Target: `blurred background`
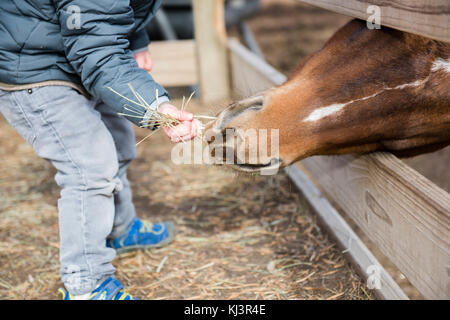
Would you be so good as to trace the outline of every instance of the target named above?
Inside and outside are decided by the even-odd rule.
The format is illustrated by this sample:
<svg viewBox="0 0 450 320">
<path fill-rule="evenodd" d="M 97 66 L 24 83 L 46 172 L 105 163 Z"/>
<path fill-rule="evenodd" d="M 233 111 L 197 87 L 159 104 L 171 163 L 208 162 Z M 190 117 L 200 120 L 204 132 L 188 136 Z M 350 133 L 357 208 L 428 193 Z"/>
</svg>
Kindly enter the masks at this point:
<svg viewBox="0 0 450 320">
<path fill-rule="evenodd" d="M 340 27 L 350 20 L 349 17 L 290 0 L 225 0 L 225 20 L 229 37 L 238 37 L 250 50 L 263 57 L 272 65 L 281 72 L 288 74 L 302 59 L 320 48 L 329 37 Z M 164 0 L 162 7 L 147 28 L 151 41 L 186 39 L 194 39 L 193 21 L 191 0 Z"/>
</svg>

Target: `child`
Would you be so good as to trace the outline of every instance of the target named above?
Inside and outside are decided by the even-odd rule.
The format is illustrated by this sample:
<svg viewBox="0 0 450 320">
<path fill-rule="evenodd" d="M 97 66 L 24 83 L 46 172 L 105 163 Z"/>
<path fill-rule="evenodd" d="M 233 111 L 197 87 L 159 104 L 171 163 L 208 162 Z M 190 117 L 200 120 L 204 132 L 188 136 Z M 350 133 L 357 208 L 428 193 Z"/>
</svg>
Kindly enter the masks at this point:
<svg viewBox="0 0 450 320">
<path fill-rule="evenodd" d="M 58 202 L 60 237 L 61 277 L 66 289 L 62 291 L 64 299 L 97 299 L 128 300 L 132 298 L 113 275 L 115 271 L 111 263 L 117 252 L 167 244 L 174 236 L 174 225 L 169 222 L 153 224 L 136 217 L 126 173 L 130 161 L 136 157 L 135 138 L 130 121 L 140 126 L 142 118 L 151 118 L 151 112 L 139 105 L 132 105 L 133 114 L 123 108 L 129 102 L 113 93 L 108 87 L 131 99 L 137 100 L 130 91 L 129 84 L 155 109 L 181 120 L 178 126 L 163 131 L 175 142 L 191 139 L 196 135 L 198 124 L 191 113 L 180 111 L 170 104 L 167 91 L 154 81 L 145 69 L 151 69 L 151 57 L 146 49 L 149 41 L 144 28 L 160 5 L 161 0 L 28 0 L 28 1 L 0 1 L 0 110 L 7 120 L 31 145 L 39 156 L 50 161 L 57 169 L 55 180 L 61 188 L 61 196 Z M 133 115 L 122 117 L 117 113 L 124 113 Z"/>
</svg>

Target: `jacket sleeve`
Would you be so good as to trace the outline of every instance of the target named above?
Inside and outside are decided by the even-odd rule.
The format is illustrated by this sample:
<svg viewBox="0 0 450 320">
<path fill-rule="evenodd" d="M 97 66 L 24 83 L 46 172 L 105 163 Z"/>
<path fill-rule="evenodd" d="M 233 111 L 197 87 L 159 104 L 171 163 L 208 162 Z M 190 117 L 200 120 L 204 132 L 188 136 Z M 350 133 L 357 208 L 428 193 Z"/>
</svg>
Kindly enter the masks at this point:
<svg viewBox="0 0 450 320">
<path fill-rule="evenodd" d="M 141 30 L 152 16 L 145 4 L 142 10 L 134 10 L 129 6 L 130 0 L 54 0 L 57 11 L 67 58 L 72 66 L 81 78 L 83 86 L 96 98 L 100 99 L 118 113 L 126 114 L 126 118 L 139 126 L 147 110 L 138 100 L 129 88 L 129 83 L 152 108 L 156 108 L 156 91 L 161 100 L 167 101 L 168 97 L 167 91 L 153 80 L 151 76 L 144 70 L 139 68 L 129 47 L 128 35 L 135 30 Z M 111 88 L 125 97 L 120 97 L 109 89 Z M 73 16 L 79 14 L 78 20 Z M 146 15 L 142 14 L 146 10 Z"/>
<path fill-rule="evenodd" d="M 160 6 L 161 6 L 162 0 L 134 0 L 136 6 L 134 10 L 136 29 L 129 37 L 130 45 L 130 49 L 133 51 L 139 51 L 144 48 L 148 46 L 150 42 L 148 35 L 145 29 L 146 26 L 155 15 Z"/>
<path fill-rule="evenodd" d="M 144 51 L 145 48 L 146 50 L 150 42 L 146 29 L 142 29 L 142 30 L 133 33 L 128 37 L 130 44 L 130 48 L 133 52 Z"/>
</svg>

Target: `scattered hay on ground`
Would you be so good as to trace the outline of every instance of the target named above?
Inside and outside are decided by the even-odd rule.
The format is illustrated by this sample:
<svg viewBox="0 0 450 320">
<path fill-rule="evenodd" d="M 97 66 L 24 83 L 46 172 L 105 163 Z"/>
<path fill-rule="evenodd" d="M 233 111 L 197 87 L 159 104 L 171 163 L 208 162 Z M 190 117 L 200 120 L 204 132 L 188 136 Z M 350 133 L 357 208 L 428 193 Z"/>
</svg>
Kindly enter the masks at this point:
<svg viewBox="0 0 450 320">
<path fill-rule="evenodd" d="M 169 160 L 172 143 L 160 132 L 138 147 L 138 157 L 130 167 L 129 176 L 132 183 L 137 211 L 140 216 L 154 221 L 173 220 L 177 223 L 179 233 L 174 242 L 165 248 L 127 253 L 114 261 L 119 278 L 136 297 L 151 299 L 367 299 L 373 297 L 345 259 L 344 255 L 318 226 L 315 217 L 306 208 L 305 202 L 284 173 L 271 177 L 240 175 L 224 169 L 204 166 L 176 165 Z M 48 162 L 39 159 L 2 117 L 0 123 L 0 152 L 3 156 L 0 171 L 0 299 L 58 299 L 57 287 L 62 286 L 59 278 L 57 206 L 59 191 L 53 179 L 55 171 Z M 149 132 L 144 129 L 137 129 L 138 140 Z M 204 111 L 194 101 L 193 110 Z"/>
</svg>

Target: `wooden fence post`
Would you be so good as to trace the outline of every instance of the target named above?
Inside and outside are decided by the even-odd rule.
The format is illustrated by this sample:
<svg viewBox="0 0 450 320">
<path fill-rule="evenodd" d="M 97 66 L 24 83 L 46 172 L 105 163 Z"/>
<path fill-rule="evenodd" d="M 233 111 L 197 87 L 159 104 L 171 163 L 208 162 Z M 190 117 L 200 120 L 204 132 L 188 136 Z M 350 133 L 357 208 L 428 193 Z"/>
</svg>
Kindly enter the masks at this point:
<svg viewBox="0 0 450 320">
<path fill-rule="evenodd" d="M 224 0 L 192 0 L 193 6 L 194 22 L 198 71 L 198 76 L 200 88 L 200 94 L 202 102 L 209 103 L 218 101 L 229 98 L 230 94 L 230 90 L 226 41 L 226 33 L 224 17 Z"/>
</svg>

